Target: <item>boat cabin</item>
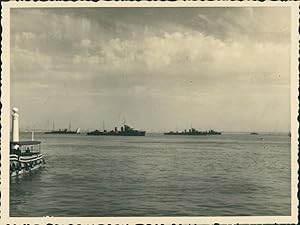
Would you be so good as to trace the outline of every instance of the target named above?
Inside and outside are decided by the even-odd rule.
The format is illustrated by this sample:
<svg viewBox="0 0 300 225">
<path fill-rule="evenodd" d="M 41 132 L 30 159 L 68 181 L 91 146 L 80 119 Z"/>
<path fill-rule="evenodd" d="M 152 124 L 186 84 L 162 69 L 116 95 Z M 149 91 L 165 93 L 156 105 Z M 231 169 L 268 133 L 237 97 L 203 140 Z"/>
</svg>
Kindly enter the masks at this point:
<svg viewBox="0 0 300 225">
<path fill-rule="evenodd" d="M 23 155 L 21 156 L 30 155 L 39 154 L 41 151 L 41 145 L 40 147 L 41 142 L 39 141 L 16 141 L 10 143 L 10 154 Z"/>
</svg>

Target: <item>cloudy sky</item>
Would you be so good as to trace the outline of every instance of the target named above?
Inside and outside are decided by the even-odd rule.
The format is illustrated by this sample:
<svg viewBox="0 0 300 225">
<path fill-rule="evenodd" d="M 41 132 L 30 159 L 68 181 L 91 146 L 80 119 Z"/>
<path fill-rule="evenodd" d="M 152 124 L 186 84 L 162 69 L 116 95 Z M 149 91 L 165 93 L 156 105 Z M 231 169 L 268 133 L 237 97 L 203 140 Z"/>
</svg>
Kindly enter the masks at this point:
<svg viewBox="0 0 300 225">
<path fill-rule="evenodd" d="M 162 131 L 188 128 L 192 125 L 196 128 L 203 130 L 211 128 L 224 131 L 288 131 L 290 127 L 290 12 L 288 8 L 263 8 L 119 8 L 11 9 L 11 105 L 19 108 L 21 116 L 20 124 L 22 128 L 33 129 L 42 128 L 51 129 L 54 121 L 57 128 L 67 127 L 70 122 L 73 128 L 91 129 L 102 128 L 104 120 L 106 129 L 122 125 L 124 120 L 132 126 L 150 131 Z"/>
</svg>

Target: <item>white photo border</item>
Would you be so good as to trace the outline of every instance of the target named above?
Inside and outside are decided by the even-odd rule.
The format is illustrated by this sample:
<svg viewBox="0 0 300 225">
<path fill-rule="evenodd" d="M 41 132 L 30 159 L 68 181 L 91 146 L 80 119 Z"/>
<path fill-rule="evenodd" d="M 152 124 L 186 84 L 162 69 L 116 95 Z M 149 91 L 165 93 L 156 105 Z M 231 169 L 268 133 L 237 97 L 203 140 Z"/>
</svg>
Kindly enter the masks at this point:
<svg viewBox="0 0 300 225">
<path fill-rule="evenodd" d="M 2 2 L 2 52 L 1 56 L 2 66 L 2 72 L 1 101 L 2 105 L 1 118 L 1 186 L 1 224 L 43 224 L 47 225 L 62 224 L 161 224 L 212 224 L 216 223 L 223 224 L 285 224 L 298 223 L 298 200 L 297 196 L 298 190 L 298 131 L 299 125 L 297 120 L 299 103 L 298 98 L 299 70 L 298 72 L 299 42 L 299 35 L 298 31 L 299 23 L 299 3 L 295 2 L 230 2 L 226 1 L 204 2 L 187 1 L 165 2 L 150 1 L 150 2 L 115 1 L 83 2 L 84 1 L 72 2 L 53 1 L 45 2 L 37 2 L 12 1 L 8 2 Z M 10 119 L 10 9 L 15 8 L 42 8 L 71 7 L 269 7 L 290 7 L 291 11 L 291 131 L 292 135 L 291 152 L 291 164 L 292 168 L 291 175 L 291 216 L 236 216 L 232 217 L 228 216 L 216 217 L 10 217 L 9 210 L 9 141 Z"/>
</svg>

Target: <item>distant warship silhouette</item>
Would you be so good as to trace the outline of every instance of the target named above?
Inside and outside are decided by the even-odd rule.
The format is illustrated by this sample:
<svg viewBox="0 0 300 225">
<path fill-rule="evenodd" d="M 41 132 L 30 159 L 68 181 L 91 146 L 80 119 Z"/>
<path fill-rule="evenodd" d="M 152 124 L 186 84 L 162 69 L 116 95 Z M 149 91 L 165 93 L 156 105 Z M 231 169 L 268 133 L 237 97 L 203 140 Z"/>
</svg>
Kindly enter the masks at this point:
<svg viewBox="0 0 300 225">
<path fill-rule="evenodd" d="M 145 136 L 146 132 L 147 131 L 142 131 L 134 129 L 127 125 L 124 125 L 119 131 L 117 127 L 116 126 L 114 130 L 109 131 L 105 130 L 101 131 L 97 130 L 93 131 L 87 133 L 87 135 L 94 135 L 111 136 Z"/>
<path fill-rule="evenodd" d="M 193 128 L 192 128 L 188 130 L 185 129 L 185 130 L 181 132 L 175 131 L 177 132 L 172 131 L 164 133 L 164 135 L 220 135 L 223 133 L 212 130 L 206 131 L 199 131 Z"/>
<path fill-rule="evenodd" d="M 69 125 L 69 129 L 63 129 L 55 130 L 55 127 L 53 122 L 53 130 L 46 132 L 43 133 L 48 134 L 79 134 L 80 132 L 80 128 L 78 128 L 74 131 L 71 130 L 71 125 Z"/>
</svg>

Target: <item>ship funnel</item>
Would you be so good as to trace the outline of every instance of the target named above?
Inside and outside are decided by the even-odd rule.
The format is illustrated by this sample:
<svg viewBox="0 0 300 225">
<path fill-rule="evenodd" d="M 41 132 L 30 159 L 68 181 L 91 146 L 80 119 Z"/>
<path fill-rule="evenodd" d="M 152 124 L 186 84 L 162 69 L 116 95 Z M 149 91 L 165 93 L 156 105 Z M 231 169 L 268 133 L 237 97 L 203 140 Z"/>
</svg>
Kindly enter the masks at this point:
<svg viewBox="0 0 300 225">
<path fill-rule="evenodd" d="M 18 108 L 13 108 L 12 111 L 13 111 L 12 116 L 12 141 L 14 142 L 18 142 L 19 140 L 19 119 Z"/>
</svg>

